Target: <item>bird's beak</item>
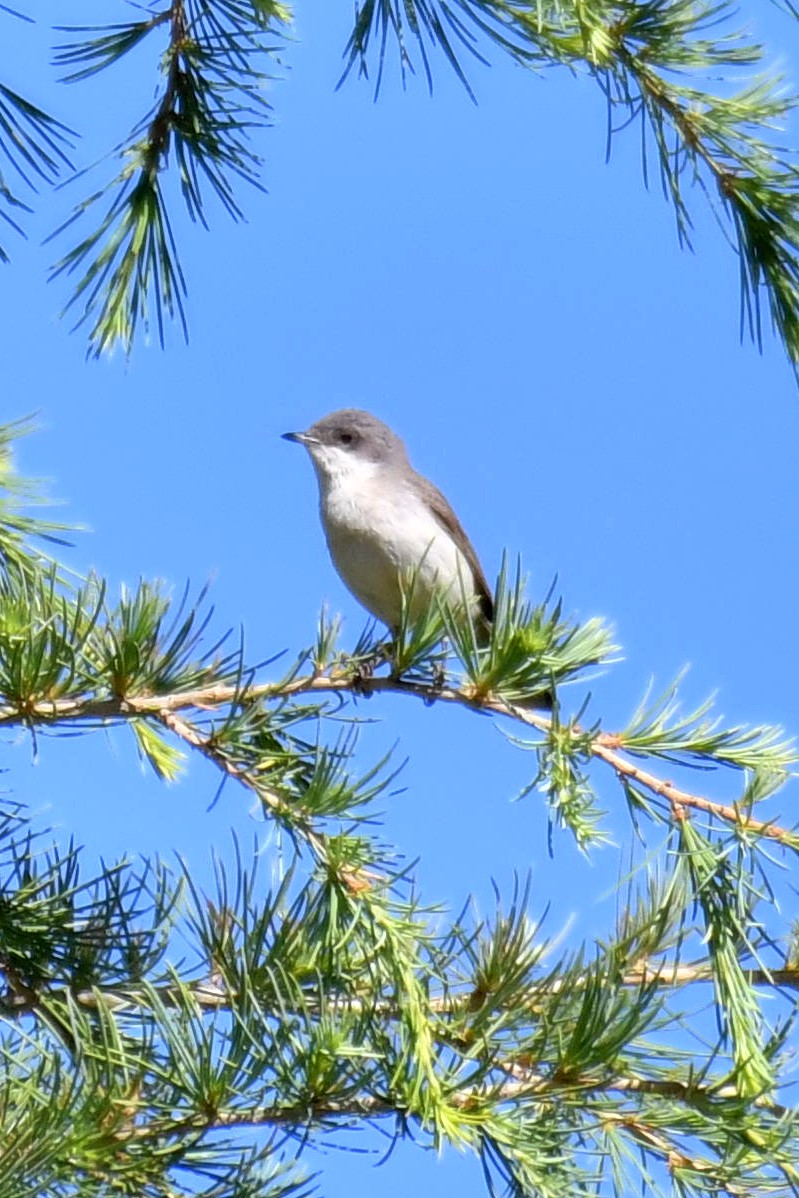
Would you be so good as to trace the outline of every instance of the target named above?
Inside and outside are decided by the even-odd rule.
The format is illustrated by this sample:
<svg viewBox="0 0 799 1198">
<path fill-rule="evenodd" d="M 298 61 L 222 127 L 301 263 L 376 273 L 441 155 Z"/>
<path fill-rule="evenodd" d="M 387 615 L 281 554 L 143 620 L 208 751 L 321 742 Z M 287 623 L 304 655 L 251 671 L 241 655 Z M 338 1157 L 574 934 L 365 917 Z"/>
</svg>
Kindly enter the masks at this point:
<svg viewBox="0 0 799 1198">
<path fill-rule="evenodd" d="M 306 443 L 307 439 L 307 434 L 303 432 L 289 432 L 282 434 L 282 439 L 302 444 Z"/>
</svg>

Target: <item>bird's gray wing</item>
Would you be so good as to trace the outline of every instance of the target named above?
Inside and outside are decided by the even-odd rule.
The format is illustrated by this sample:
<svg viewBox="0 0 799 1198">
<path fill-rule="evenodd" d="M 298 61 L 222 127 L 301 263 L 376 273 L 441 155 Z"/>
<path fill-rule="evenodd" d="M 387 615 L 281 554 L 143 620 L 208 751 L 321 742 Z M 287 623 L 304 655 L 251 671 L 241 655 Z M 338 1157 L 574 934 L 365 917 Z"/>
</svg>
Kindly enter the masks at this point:
<svg viewBox="0 0 799 1198">
<path fill-rule="evenodd" d="M 474 548 L 449 502 L 439 489 L 425 477 L 416 473 L 415 481 L 424 499 L 438 522 L 451 538 L 466 560 L 472 572 L 479 601 L 480 610 L 486 621 L 491 622 L 493 618 L 493 598 L 482 568 Z"/>
</svg>

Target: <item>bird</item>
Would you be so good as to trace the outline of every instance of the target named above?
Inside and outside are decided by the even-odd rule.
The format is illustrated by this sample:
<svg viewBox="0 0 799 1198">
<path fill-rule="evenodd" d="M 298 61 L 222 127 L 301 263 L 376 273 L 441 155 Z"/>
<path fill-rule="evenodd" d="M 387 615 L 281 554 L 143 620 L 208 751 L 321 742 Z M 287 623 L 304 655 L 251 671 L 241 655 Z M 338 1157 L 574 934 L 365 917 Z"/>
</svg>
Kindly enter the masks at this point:
<svg viewBox="0 0 799 1198">
<path fill-rule="evenodd" d="M 284 433 L 284 439 L 301 444 L 311 457 L 319 488 L 320 517 L 333 565 L 347 588 L 370 614 L 396 633 L 402 623 L 403 589 L 410 592 L 407 601 L 411 619 L 428 610 L 436 595 L 451 608 L 468 607 L 481 642 L 486 642 L 493 616 L 493 597 L 475 550 L 444 493 L 411 466 L 405 445 L 398 435 L 371 412 L 349 407 L 326 415 L 304 431 Z"/>
</svg>

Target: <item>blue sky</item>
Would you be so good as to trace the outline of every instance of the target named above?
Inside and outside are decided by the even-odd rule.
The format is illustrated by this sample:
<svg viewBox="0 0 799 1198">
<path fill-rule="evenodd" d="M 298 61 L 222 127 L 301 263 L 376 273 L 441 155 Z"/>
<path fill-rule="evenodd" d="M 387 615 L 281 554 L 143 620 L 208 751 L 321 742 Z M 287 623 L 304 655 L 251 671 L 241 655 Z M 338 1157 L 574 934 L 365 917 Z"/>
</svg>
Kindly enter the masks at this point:
<svg viewBox="0 0 799 1198">
<path fill-rule="evenodd" d="M 24 472 L 47 477 L 63 517 L 86 525 L 67 558 L 75 569 L 97 568 L 116 584 L 144 576 L 212 584 L 219 629 L 243 626 L 252 660 L 308 645 L 323 601 L 345 616 L 345 643 L 354 643 L 364 618 L 328 562 L 317 518 L 315 482 L 305 455 L 279 437 L 344 404 L 371 408 L 405 437 L 414 464 L 447 492 L 492 578 L 504 552 L 522 556 L 535 596 L 557 575 L 567 610 L 579 617 L 602 615 L 615 625 L 625 660 L 592 684 L 594 713 L 611 729 L 627 720 L 651 679 L 664 686 L 687 663 L 686 702 L 715 692 L 729 722 L 777 722 L 796 732 L 799 389 L 779 346 L 767 333 L 763 354 L 738 340 L 738 264 L 698 193 L 692 193 L 696 254 L 679 250 L 672 212 L 656 187 L 643 188 L 637 130 L 620 133 L 604 165 L 605 108 L 595 84 L 558 71 L 535 76 L 503 61 L 472 71 L 477 107 L 440 62 L 432 99 L 418 77 L 403 91 L 390 70 L 377 105 L 370 85 L 353 79 L 335 91 L 353 8 L 330 3 L 298 6 L 296 35 L 271 90 L 276 125 L 258 136 L 268 194 L 242 193 L 249 223 L 235 226 L 211 207 L 212 233 L 176 220 L 189 287 L 190 344 L 137 345 L 131 359 L 84 360 L 85 340 L 56 317 L 67 292 L 43 280 L 56 249 L 39 244 L 82 193 L 74 187 L 41 198 L 28 242 L 12 243 L 3 326 L 4 419 L 38 411 L 41 431 L 19 449 Z M 548 859 L 543 804 L 537 796 L 510 802 L 534 771 L 533 758 L 510 747 L 489 719 L 392 698 L 362 703 L 364 763 L 398 739 L 406 793 L 386 801 L 385 835 L 414 859 L 424 898 L 457 909 L 470 892 L 487 908 L 492 877 L 507 894 L 515 871 L 532 870 L 534 910 L 550 905 L 547 932 L 570 925 L 572 941 L 609 931 L 629 827 L 609 778 L 602 791 L 616 843 L 584 860 L 563 835 Z M 139 769 L 128 737 L 97 735 L 84 740 L 44 741 L 35 764 L 26 742 L 9 754 L 13 791 L 95 858 L 179 850 L 205 878 L 210 851 L 229 852 L 229 829 L 267 839 L 244 794 L 230 787 L 209 814 L 216 779 L 200 762 L 167 790 Z M 85 132 L 78 159 L 87 164 L 112 145 L 150 105 L 157 81 L 155 52 L 141 52 L 118 76 L 63 89 L 47 65 L 47 17 L 64 21 L 63 6 L 42 0 L 40 29 L 4 27 L 15 48 L 2 77 Z M 484 1192 L 478 1165 L 449 1153 L 439 1174 L 431 1156 L 406 1146 L 376 1175 L 372 1155 L 310 1156 L 330 1198 L 382 1188 L 386 1195 L 448 1187 L 465 1198 Z M 790 87 L 799 76 L 799 26 L 777 10 L 750 3 L 742 11 L 777 52 Z M 96 20 L 94 5 L 73 3 L 69 21 Z M 103 6 L 109 22 L 129 11 L 118 4 Z M 796 120 L 786 138 L 799 143 Z"/>
</svg>

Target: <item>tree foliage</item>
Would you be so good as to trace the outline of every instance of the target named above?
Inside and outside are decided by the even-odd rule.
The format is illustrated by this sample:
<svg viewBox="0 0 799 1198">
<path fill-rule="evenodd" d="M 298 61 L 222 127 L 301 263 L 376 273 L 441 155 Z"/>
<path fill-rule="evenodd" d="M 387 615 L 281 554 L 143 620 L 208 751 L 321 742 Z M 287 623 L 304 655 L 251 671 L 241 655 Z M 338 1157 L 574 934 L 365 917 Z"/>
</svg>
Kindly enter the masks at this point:
<svg viewBox="0 0 799 1198">
<path fill-rule="evenodd" d="M 49 556 L 60 529 L 30 513 L 36 492 L 15 474 L 10 446 L 21 427 L 4 426 L 0 459 L 0 723 L 9 735 L 90 734 L 111 726 L 131 729 L 132 746 L 166 782 L 200 756 L 227 782 L 256 801 L 272 845 L 238 843 L 233 863 L 218 862 L 211 892 L 157 858 L 91 867 L 75 844 L 59 844 L 6 792 L 0 818 L 1 1195 L 290 1196 L 314 1192 L 302 1155 L 307 1142 L 334 1143 L 346 1129 L 373 1124 L 436 1146 L 454 1145 L 480 1159 L 490 1192 L 545 1198 L 603 1193 L 786 1194 L 799 1193 L 799 1114 L 787 1092 L 799 967 L 795 943 L 778 900 L 780 866 L 795 863 L 799 833 L 779 822 L 798 752 L 776 727 L 725 727 L 706 706 L 683 714 L 676 685 L 659 697 L 645 696 L 625 728 L 612 732 L 588 714 L 586 675 L 617 653 L 602 622 L 574 623 L 551 598 L 531 604 L 518 575 L 502 570 L 491 644 L 481 649 L 472 630 L 437 608 L 404 625 L 390 654 L 366 631 L 351 654 L 341 650 L 336 623 L 322 618 L 315 639 L 282 674 L 211 632 L 206 595 L 176 601 L 146 580 L 115 597 L 100 577 L 77 578 Z M 635 845 L 615 927 L 594 943 L 553 942 L 533 909 L 529 883 L 521 880 L 483 917 L 466 901 L 455 916 L 426 902 L 416 870 L 383 839 L 376 805 L 396 778 L 391 760 L 363 763 L 352 704 L 366 692 L 488 715 L 510 730 L 508 750 L 530 756 L 528 800 L 547 804 L 554 843 L 571 834 L 588 855 L 607 833 L 602 805 L 625 804 Z M 715 771 L 727 780 L 724 802 L 694 787 Z M 552 713 L 534 706 L 544 682 L 556 695 Z"/>
<path fill-rule="evenodd" d="M 620 129 L 639 128 L 644 179 L 657 178 L 674 209 L 679 239 L 689 245 L 695 204 L 710 203 L 740 260 L 742 326 L 759 344 L 765 310 L 794 365 L 799 363 L 799 162 L 795 151 L 783 145 L 781 132 L 798 103 L 775 72 L 764 71 L 764 49 L 738 28 L 732 0 L 560 0 L 514 3 L 504 0 L 359 0 L 344 57 L 344 75 L 373 76 L 378 91 L 391 61 L 396 60 L 402 80 L 419 69 L 431 87 L 437 58 L 454 71 L 471 95 L 478 63 L 505 55 L 531 72 L 559 66 L 598 83 L 607 112 L 608 144 Z M 63 79 L 74 86 L 100 71 L 112 78 L 132 49 L 150 55 L 152 75 L 143 81 L 142 96 L 150 96 L 156 79 L 159 95 L 130 132 L 121 131 L 110 178 L 100 166 L 91 174 L 99 180 L 56 233 L 62 250 L 51 272 L 74 280 L 68 309 L 88 331 L 90 353 L 99 354 L 118 345 L 130 352 L 139 329 L 153 328 L 162 344 L 173 319 L 186 333 L 186 282 L 180 261 L 180 204 L 191 219 L 206 224 L 208 196 L 214 196 L 234 219 L 242 217 L 241 183 L 262 186 L 261 151 L 271 111 L 263 91 L 290 39 L 291 9 L 275 0 L 153 0 L 107 25 L 58 28 L 55 61 Z M 33 183 L 69 178 L 71 132 L 31 101 L 0 85 L 0 153 L 13 181 L 0 172 L 0 215 L 17 230 Z M 24 15 L 0 5 L 6 22 Z M 796 20 L 797 9 L 785 2 L 786 20 Z"/>
</svg>

